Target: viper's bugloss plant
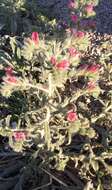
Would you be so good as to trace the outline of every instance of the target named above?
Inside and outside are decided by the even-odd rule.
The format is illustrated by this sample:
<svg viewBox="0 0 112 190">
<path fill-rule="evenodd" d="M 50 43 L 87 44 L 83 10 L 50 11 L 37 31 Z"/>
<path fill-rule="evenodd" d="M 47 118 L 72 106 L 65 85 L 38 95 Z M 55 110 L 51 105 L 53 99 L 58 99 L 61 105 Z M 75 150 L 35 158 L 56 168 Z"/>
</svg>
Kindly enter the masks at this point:
<svg viewBox="0 0 112 190">
<path fill-rule="evenodd" d="M 78 112 L 73 110 L 69 112 L 69 107 L 72 103 L 76 107 L 76 101 L 80 96 L 90 94 L 94 96 L 94 91 L 96 96 L 98 96 L 100 92 L 100 88 L 92 88 L 92 82 L 88 82 L 92 77 L 94 81 L 98 80 L 99 74 L 99 65 L 80 66 L 82 53 L 85 51 L 90 43 L 87 34 L 80 36 L 80 32 L 76 33 L 76 35 L 71 35 L 61 42 L 52 41 L 52 42 L 46 39 L 40 39 L 38 32 L 33 32 L 30 37 L 24 38 L 22 43 L 15 38 L 10 38 L 10 43 L 14 53 L 13 57 L 17 56 L 19 61 L 22 62 L 19 66 L 17 62 L 12 62 L 12 66 L 4 66 L 5 75 L 3 77 L 3 81 L 1 87 L 1 94 L 8 98 L 13 97 L 16 92 L 23 94 L 23 95 L 26 100 L 27 104 L 27 108 L 26 113 L 21 112 L 17 120 L 18 124 L 16 129 L 13 130 L 10 126 L 10 122 L 8 127 L 9 133 L 10 145 L 17 151 L 22 151 L 22 145 L 26 139 L 26 141 L 37 139 L 38 141 L 37 147 L 41 145 L 42 149 L 47 147 L 49 151 L 53 151 L 56 147 L 58 148 L 64 143 L 60 141 L 60 146 L 57 140 L 54 144 L 52 141 L 56 132 L 59 135 L 60 128 L 61 129 L 67 132 L 68 130 L 68 142 L 70 143 L 71 139 L 71 135 L 75 134 L 74 131 L 69 130 L 69 121 L 74 123 L 78 121 L 77 129 L 76 132 L 80 133 L 81 124 L 80 121 L 80 116 L 78 119 Z M 87 86 L 85 81 L 85 88 L 74 90 L 72 90 L 71 96 L 67 96 L 66 93 L 71 89 L 66 89 L 66 85 L 69 81 L 71 84 L 73 80 L 77 81 L 81 77 L 88 81 Z M 24 119 L 27 124 L 25 128 L 21 123 Z M 19 56 L 15 54 L 19 51 Z M 57 119 L 58 124 L 55 123 Z M 17 49 L 15 53 L 14 49 Z M 32 98 L 34 99 L 32 103 Z M 35 117 L 33 122 L 33 117 Z M 64 93 L 66 96 L 63 96 Z M 27 139 L 26 136 L 26 132 L 27 134 Z"/>
<path fill-rule="evenodd" d="M 75 133 L 80 133 L 85 135 L 86 131 L 82 133 L 82 125 L 80 116 L 75 110 L 69 111 L 69 107 L 72 103 L 76 108 L 76 103 L 79 97 L 84 95 L 92 95 L 96 97 L 100 94 L 100 88 L 92 88 L 92 84 L 91 80 L 97 81 L 100 73 L 98 65 L 90 64 L 92 65 L 82 68 L 81 59 L 83 54 L 87 49 L 90 44 L 89 36 L 85 31 L 81 31 L 79 25 L 80 19 L 80 15 L 76 14 L 75 15 L 72 9 L 71 18 L 72 22 L 77 25 L 76 29 L 72 28 L 71 27 L 69 35 L 66 33 L 66 38 L 58 43 L 55 39 L 51 41 L 48 39 L 40 38 L 39 33 L 35 31 L 29 37 L 25 37 L 22 42 L 18 41 L 15 37 L 10 37 L 10 43 L 13 53 L 10 59 L 6 63 L 7 66 L 4 66 L 5 76 L 3 76 L 3 81 L 1 87 L 1 94 L 8 98 L 15 96 L 15 93 L 21 93 L 26 100 L 27 104 L 25 113 L 21 112 L 17 119 L 17 129 L 12 129 L 9 122 L 7 131 L 8 129 L 9 142 L 11 146 L 17 151 L 22 151 L 24 142 L 25 141 L 27 142 L 27 146 L 30 146 L 29 140 L 35 142 L 36 138 L 38 142 L 36 145 L 37 147 L 41 147 L 41 149 L 46 149 L 46 146 L 49 151 L 54 151 L 55 149 L 59 149 L 59 155 L 62 156 L 62 155 L 60 146 L 65 142 L 56 140 L 54 144 L 52 142 L 56 133 L 59 137 L 60 130 L 65 130 L 65 137 L 68 142 L 67 144 L 70 144 L 72 137 Z M 72 81 L 78 81 L 81 76 L 85 82 L 85 87 L 77 89 L 73 89 L 69 97 L 66 92 L 71 91 L 69 86 L 66 90 L 66 86 L 68 82 L 72 84 Z M 82 5 L 78 2 L 76 7 L 78 8 Z M 74 7 L 70 2 L 70 9 Z M 23 119 L 26 124 L 22 125 Z M 27 138 L 25 137 L 27 132 Z M 7 65 L 9 63 L 10 61 L 10 65 Z M 95 132 L 92 133 L 95 135 Z"/>
<path fill-rule="evenodd" d="M 88 29 L 82 23 L 83 19 L 87 19 L 95 15 L 94 9 L 97 1 L 88 0 L 84 1 L 80 0 L 74 1 L 70 0 L 68 6 L 70 13 L 69 23 L 63 22 L 65 29 L 64 33 L 62 32 L 60 37 L 60 31 L 53 31 L 52 35 L 47 33 L 43 34 L 37 30 L 32 29 L 32 32 L 25 33 L 21 36 L 5 36 L 1 37 L 0 52 L 0 83 L 0 96 L 1 100 L 0 105 L 0 135 L 8 137 L 9 148 L 5 147 L 7 151 L 11 151 L 18 152 L 23 155 L 30 155 L 28 168 L 32 167 L 31 169 L 35 167 L 35 176 L 37 177 L 37 169 L 40 173 L 44 171 L 49 177 L 65 187 L 69 189 L 69 182 L 62 182 L 58 177 L 65 172 L 65 176 L 69 176 L 71 181 L 75 182 L 75 187 L 79 182 L 79 189 L 90 190 L 100 190 L 102 187 L 101 182 L 104 175 L 111 177 L 111 167 L 109 161 L 112 157 L 111 152 L 111 124 L 112 94 L 111 90 L 112 82 L 112 75 L 111 55 L 110 51 L 112 43 L 108 42 L 101 43 L 98 48 L 97 57 L 92 46 L 90 35 L 85 29 Z M 76 182 L 69 172 L 70 169 L 74 169 L 81 180 Z M 58 170 L 57 178 L 50 173 Z M 95 26 L 94 21 L 86 20 L 90 22 L 91 28 Z M 45 188 L 48 186 L 39 186 L 39 188 Z M 24 173 L 25 168 L 20 171 Z M 37 167 L 38 163 L 39 161 L 39 170 Z M 32 172 L 26 176 L 30 176 Z M 47 185 L 51 185 L 51 181 Z M 24 179 L 24 174 L 21 178 Z M 4 43 L 6 47 L 4 50 Z"/>
</svg>

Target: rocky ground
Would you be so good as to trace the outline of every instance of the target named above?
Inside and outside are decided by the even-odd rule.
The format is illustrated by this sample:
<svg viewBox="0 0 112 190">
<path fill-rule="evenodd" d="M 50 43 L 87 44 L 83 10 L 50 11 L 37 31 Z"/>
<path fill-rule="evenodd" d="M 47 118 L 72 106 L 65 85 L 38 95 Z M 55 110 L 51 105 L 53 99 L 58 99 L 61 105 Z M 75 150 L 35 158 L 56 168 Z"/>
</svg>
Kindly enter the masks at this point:
<svg viewBox="0 0 112 190">
<path fill-rule="evenodd" d="M 101 33 L 105 33 L 112 34 L 112 0 L 100 0 L 100 2 L 98 6 L 97 6 L 95 10 L 96 10 L 96 14 L 97 26 L 97 31 Z"/>
</svg>

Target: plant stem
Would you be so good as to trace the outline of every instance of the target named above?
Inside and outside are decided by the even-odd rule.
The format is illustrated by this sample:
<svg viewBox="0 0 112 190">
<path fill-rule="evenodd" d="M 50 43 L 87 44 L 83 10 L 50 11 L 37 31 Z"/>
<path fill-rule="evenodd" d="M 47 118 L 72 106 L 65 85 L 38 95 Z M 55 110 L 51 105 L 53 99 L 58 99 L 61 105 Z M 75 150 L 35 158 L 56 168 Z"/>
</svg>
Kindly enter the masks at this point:
<svg viewBox="0 0 112 190">
<path fill-rule="evenodd" d="M 41 86 L 42 85 L 38 84 L 34 85 L 29 83 L 25 86 L 29 86 L 29 87 L 37 89 L 47 93 L 49 93 L 49 91 Z"/>
</svg>

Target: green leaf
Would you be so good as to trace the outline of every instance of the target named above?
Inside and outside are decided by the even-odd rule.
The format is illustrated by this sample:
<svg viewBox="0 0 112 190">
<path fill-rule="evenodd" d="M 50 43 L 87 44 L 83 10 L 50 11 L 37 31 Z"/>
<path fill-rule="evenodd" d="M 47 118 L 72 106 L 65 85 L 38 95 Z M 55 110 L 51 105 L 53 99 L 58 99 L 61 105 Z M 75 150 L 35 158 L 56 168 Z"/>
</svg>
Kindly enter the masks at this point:
<svg viewBox="0 0 112 190">
<path fill-rule="evenodd" d="M 66 82 L 67 78 L 67 71 L 60 71 L 56 69 L 56 71 L 55 69 L 53 74 L 54 82 L 53 80 L 54 86 L 59 87 L 63 87 L 65 82 Z"/>
<path fill-rule="evenodd" d="M 15 37 L 11 37 L 10 39 L 10 43 L 13 53 L 14 54 L 15 54 L 16 48 L 16 41 Z"/>
<path fill-rule="evenodd" d="M 81 126 L 80 120 L 78 120 L 74 122 L 69 125 L 69 133 L 72 134 L 77 133 L 79 130 Z"/>
<path fill-rule="evenodd" d="M 31 43 L 30 38 L 28 41 L 27 39 L 24 43 L 24 45 L 22 51 L 22 55 L 26 60 L 30 61 L 32 59 L 35 48 L 36 47 L 32 44 L 34 43 Z"/>
<path fill-rule="evenodd" d="M 91 165 L 95 171 L 98 171 L 99 170 L 99 166 L 98 161 L 92 159 L 91 161 Z"/>
<path fill-rule="evenodd" d="M 92 96 L 95 98 L 99 98 L 98 97 L 100 94 L 101 90 L 98 86 L 97 88 L 96 86 L 95 91 L 92 92 Z"/>
<path fill-rule="evenodd" d="M 88 181 L 84 189 L 85 190 L 94 190 L 93 185 L 94 184 L 90 181 Z"/>
<path fill-rule="evenodd" d="M 50 129 L 48 123 L 46 122 L 44 126 L 45 128 L 44 127 L 45 131 L 45 142 L 47 145 L 48 149 L 50 149 L 51 137 L 50 133 Z"/>
<path fill-rule="evenodd" d="M 101 184 L 100 183 L 97 187 L 97 190 L 104 190 Z"/>
<path fill-rule="evenodd" d="M 94 138 L 96 134 L 94 129 L 92 128 L 88 128 L 87 130 L 87 134 L 86 135 L 90 138 Z"/>
<path fill-rule="evenodd" d="M 21 58 L 21 51 L 19 47 L 17 49 L 17 56 L 20 60 Z"/>
<path fill-rule="evenodd" d="M 56 170 L 63 171 L 64 171 L 65 168 L 69 159 L 69 157 L 65 157 L 64 159 L 59 159 L 59 163 L 56 168 L 58 169 Z"/>
</svg>

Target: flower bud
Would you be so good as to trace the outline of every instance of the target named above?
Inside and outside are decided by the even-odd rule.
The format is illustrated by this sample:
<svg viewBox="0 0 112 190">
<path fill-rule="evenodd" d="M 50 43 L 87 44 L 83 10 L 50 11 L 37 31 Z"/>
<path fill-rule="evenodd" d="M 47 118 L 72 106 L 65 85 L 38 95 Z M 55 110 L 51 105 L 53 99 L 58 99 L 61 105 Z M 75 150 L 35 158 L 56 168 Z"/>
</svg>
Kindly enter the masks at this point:
<svg viewBox="0 0 112 190">
<path fill-rule="evenodd" d="M 39 36 L 38 32 L 32 32 L 31 39 L 35 45 L 38 45 L 39 41 Z"/>
<path fill-rule="evenodd" d="M 78 21 L 78 16 L 76 15 L 71 15 L 71 19 L 73 23 L 77 23 Z"/>
<path fill-rule="evenodd" d="M 92 4 L 88 4 L 87 6 L 86 4 L 85 11 L 89 14 L 91 14 L 93 12 L 93 8 L 94 8 Z"/>
<path fill-rule="evenodd" d="M 56 68 L 58 68 L 60 70 L 67 70 L 69 67 L 70 63 L 66 60 L 63 60 L 59 62 L 56 66 Z"/>
<path fill-rule="evenodd" d="M 73 122 L 77 120 L 78 118 L 77 113 L 71 110 L 71 112 L 70 110 L 67 114 L 67 121 Z"/>
<path fill-rule="evenodd" d="M 80 55 L 80 53 L 73 47 L 72 47 L 68 49 L 69 54 L 71 55 L 69 56 L 75 57 L 79 57 Z"/>
</svg>

